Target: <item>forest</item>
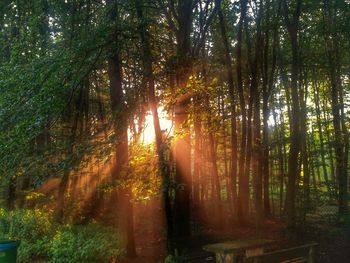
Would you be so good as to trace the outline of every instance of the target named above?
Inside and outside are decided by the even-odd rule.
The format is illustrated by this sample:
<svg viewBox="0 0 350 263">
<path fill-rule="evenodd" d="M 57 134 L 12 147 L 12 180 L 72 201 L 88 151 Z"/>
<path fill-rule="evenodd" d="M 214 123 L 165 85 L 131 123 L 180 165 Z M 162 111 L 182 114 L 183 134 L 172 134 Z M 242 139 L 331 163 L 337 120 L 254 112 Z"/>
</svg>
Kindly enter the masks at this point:
<svg viewBox="0 0 350 263">
<path fill-rule="evenodd" d="M 202 245 L 248 238 L 262 238 L 276 241 L 272 248 L 288 248 L 317 241 L 315 262 L 349 262 L 350 252 L 349 174 L 350 90 L 350 0 L 0 0 L 0 263 L 3 240 L 20 240 L 17 262 L 88 263 L 130 262 L 143 263 L 215 262 L 215 255 L 204 252 Z"/>
</svg>

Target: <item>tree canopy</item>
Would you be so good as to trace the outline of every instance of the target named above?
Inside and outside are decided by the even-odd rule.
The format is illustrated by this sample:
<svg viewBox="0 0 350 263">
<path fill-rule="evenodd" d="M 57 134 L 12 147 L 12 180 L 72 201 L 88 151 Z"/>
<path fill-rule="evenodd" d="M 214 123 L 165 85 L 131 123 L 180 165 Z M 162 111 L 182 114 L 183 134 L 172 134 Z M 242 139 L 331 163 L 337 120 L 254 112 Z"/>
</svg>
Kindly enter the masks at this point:
<svg viewBox="0 0 350 263">
<path fill-rule="evenodd" d="M 129 256 L 135 255 L 133 208 L 136 204 L 158 200 L 163 215 L 167 252 L 173 254 L 176 249 L 175 239 L 193 234 L 195 222 L 220 229 L 236 225 L 253 225 L 260 229 L 266 219 L 273 218 L 284 221 L 292 232 L 308 220 L 308 216 L 324 206 L 334 206 L 337 223 L 348 221 L 350 98 L 350 3 L 346 0 L 152 0 L 3 0 L 0 4 L 0 150 L 1 206 L 9 211 L 21 209 L 48 209 L 58 224 L 84 224 L 95 221 L 114 227 L 120 232 L 121 246 Z"/>
</svg>

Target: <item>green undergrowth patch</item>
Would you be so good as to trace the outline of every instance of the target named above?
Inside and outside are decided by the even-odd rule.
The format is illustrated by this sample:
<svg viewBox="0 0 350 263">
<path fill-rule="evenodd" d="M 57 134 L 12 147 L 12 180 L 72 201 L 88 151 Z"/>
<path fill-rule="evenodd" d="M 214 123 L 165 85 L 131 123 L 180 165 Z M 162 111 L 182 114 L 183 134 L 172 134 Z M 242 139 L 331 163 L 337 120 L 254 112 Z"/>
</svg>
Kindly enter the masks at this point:
<svg viewBox="0 0 350 263">
<path fill-rule="evenodd" d="M 20 209 L 12 211 L 7 211 L 0 208 L 0 239 L 12 239 L 22 241 L 18 250 L 18 262 L 37 262 L 60 263 L 97 262 L 109 262 L 112 258 L 116 258 L 124 253 L 120 248 L 118 233 L 114 228 L 108 227 L 95 222 L 82 225 L 70 225 L 72 224 L 63 225 L 55 223 L 51 213 L 42 211 L 38 209 Z"/>
</svg>

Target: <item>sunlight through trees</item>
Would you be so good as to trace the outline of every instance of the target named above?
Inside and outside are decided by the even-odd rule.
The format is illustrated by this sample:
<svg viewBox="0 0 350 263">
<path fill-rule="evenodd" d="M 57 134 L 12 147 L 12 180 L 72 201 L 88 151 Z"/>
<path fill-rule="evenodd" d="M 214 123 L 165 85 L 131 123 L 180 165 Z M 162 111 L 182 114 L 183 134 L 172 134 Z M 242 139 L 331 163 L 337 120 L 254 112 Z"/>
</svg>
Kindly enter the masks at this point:
<svg viewBox="0 0 350 263">
<path fill-rule="evenodd" d="M 266 229 L 278 229 L 278 241 L 285 241 L 281 233 L 287 232 L 288 242 L 303 240 L 302 232 L 314 237 L 318 229 L 326 232 L 325 237 L 335 233 L 349 234 L 349 226 L 350 76 L 350 3 L 345 0 L 112 0 L 1 0 L 0 8 L 0 239 L 21 239 L 18 262 L 110 262 L 129 261 L 138 256 L 152 262 L 162 262 L 166 257 L 184 260 L 193 248 L 187 244 L 198 238 L 197 247 L 203 241 L 254 234 L 259 237 L 266 235 Z M 324 252 L 317 254 L 321 262 L 329 262 L 320 256 Z"/>
</svg>

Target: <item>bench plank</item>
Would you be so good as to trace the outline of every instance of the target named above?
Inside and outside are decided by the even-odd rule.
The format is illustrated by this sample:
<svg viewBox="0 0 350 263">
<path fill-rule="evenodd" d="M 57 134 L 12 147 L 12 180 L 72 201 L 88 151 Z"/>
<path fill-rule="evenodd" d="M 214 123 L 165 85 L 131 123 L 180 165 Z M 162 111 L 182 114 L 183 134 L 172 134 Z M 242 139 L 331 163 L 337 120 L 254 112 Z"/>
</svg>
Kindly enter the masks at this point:
<svg viewBox="0 0 350 263">
<path fill-rule="evenodd" d="M 275 251 L 263 254 L 264 255 L 259 256 L 257 262 L 260 263 L 303 263 L 301 262 L 310 263 L 314 263 L 314 249 L 317 244 L 315 243 L 311 243 L 313 244 L 309 244 L 301 246 Z"/>
<path fill-rule="evenodd" d="M 232 253 L 241 253 L 247 251 L 245 250 L 260 248 L 276 242 L 274 240 L 262 239 L 243 239 L 241 240 L 237 240 L 228 242 L 213 244 L 207 245 L 202 247 L 206 251 L 207 251 L 215 253 L 221 253 L 225 254 Z"/>
<path fill-rule="evenodd" d="M 275 242 L 274 240 L 263 239 L 257 238 L 252 238 L 248 239 L 244 239 L 227 242 L 207 245 L 202 247 L 205 250 L 216 254 L 216 263 L 234 263 L 238 262 L 239 258 L 251 258 L 256 257 L 264 253 L 264 247 Z"/>
</svg>

